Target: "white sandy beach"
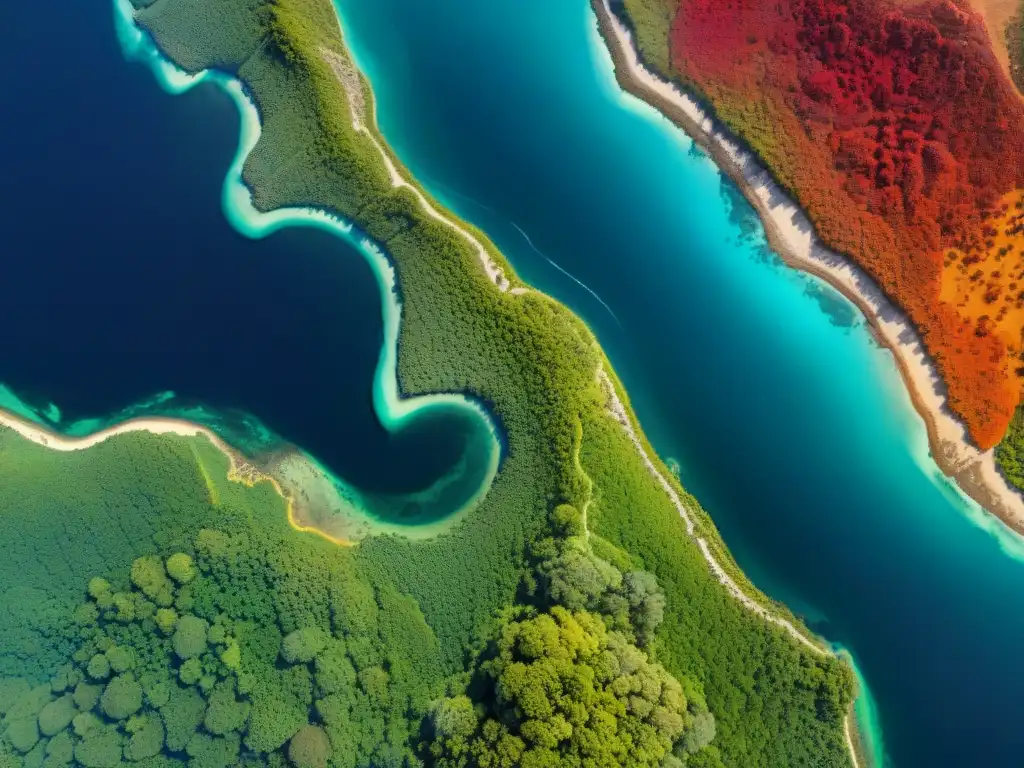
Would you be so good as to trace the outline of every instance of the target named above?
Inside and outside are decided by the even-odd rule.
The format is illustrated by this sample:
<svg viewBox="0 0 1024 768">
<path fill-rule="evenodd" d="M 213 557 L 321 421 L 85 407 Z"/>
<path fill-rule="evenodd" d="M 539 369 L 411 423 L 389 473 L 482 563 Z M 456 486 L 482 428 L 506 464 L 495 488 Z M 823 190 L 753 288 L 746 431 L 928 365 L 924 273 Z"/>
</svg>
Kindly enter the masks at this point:
<svg viewBox="0 0 1024 768">
<path fill-rule="evenodd" d="M 233 455 L 227 445 L 211 431 L 199 425 L 182 420 L 169 418 L 141 418 L 129 420 L 108 428 L 83 437 L 69 437 L 56 433 L 36 424 L 9 413 L 0 411 L 0 426 L 11 429 L 27 440 L 56 451 L 67 452 L 87 449 L 119 435 L 142 431 L 160 435 L 172 434 L 185 437 L 205 436 L 221 450 L 233 459 Z"/>
<path fill-rule="evenodd" d="M 787 263 L 823 279 L 857 305 L 871 325 L 878 340 L 893 353 L 916 408 L 926 422 L 933 458 L 944 472 L 955 479 L 964 492 L 1017 531 L 1024 532 L 1024 499 L 1007 484 L 995 465 L 994 451 L 980 451 L 971 441 L 963 424 L 947 407 L 944 386 L 913 325 L 899 308 L 890 302 L 870 277 L 850 260 L 826 248 L 817 237 L 804 211 L 779 187 L 758 159 L 738 145 L 691 97 L 647 70 L 640 61 L 630 33 L 610 10 L 607 0 L 593 2 L 622 87 L 659 109 L 710 152 L 720 169 L 732 178 L 759 213 L 771 245 Z"/>
<path fill-rule="evenodd" d="M 474 249 L 488 278 L 504 292 L 509 291 L 510 283 L 504 273 L 478 239 L 461 225 L 436 210 L 417 187 L 404 178 L 390 155 L 376 138 L 375 132 L 367 127 L 366 105 L 360 76 L 353 62 L 347 57 L 322 46 L 320 53 L 324 60 L 328 63 L 344 90 L 349 104 L 353 128 L 368 137 L 381 155 L 393 188 L 408 188 L 417 198 L 421 206 L 428 216 L 447 225 L 467 240 Z M 515 288 L 510 291 L 516 295 L 525 292 L 524 288 Z"/>
</svg>

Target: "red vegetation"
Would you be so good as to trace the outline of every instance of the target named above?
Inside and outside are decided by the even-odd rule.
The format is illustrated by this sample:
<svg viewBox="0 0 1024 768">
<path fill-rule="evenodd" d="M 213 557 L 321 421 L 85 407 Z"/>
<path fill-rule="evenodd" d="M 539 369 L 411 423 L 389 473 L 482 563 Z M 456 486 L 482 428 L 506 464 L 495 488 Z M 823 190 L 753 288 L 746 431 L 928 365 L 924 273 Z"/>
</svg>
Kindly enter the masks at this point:
<svg viewBox="0 0 1024 768">
<path fill-rule="evenodd" d="M 985 252 L 989 217 L 996 215 L 1001 198 L 1024 183 L 1024 108 L 992 56 L 981 22 L 946 0 L 932 0 L 914 8 L 901 8 L 876 0 L 681 0 L 671 39 L 674 67 L 713 104 L 720 117 L 758 152 L 808 212 L 826 243 L 856 259 L 913 318 L 948 384 L 951 407 L 965 419 L 977 444 L 987 448 L 1000 440 L 1017 403 L 1020 386 L 1004 337 L 990 332 L 990 322 L 977 323 L 938 298 L 946 251 L 953 248 L 969 256 Z"/>
</svg>

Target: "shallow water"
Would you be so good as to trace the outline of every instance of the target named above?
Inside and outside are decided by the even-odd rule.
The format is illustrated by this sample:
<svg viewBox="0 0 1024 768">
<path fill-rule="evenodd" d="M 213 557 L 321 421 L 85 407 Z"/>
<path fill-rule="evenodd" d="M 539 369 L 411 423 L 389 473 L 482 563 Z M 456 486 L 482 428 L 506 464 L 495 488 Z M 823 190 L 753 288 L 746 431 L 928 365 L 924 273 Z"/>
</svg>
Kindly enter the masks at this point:
<svg viewBox="0 0 1024 768">
<path fill-rule="evenodd" d="M 765 247 L 763 233 L 750 207 L 690 142 L 656 113 L 617 91 L 586 0 L 491 0 L 440 0 L 427 4 L 403 0 L 337 0 L 350 44 L 375 88 L 383 133 L 415 175 L 437 196 L 494 238 L 524 278 L 572 306 L 594 327 L 628 389 L 644 428 L 661 454 L 680 460 L 683 481 L 710 511 L 741 565 L 761 588 L 793 607 L 828 639 L 851 650 L 873 695 L 888 757 L 895 766 L 1018 765 L 1024 742 L 1019 699 L 1024 686 L 1024 565 L 1019 542 L 962 498 L 940 474 L 928 455 L 926 435 L 887 352 L 879 349 L 850 305 L 832 290 L 786 268 Z"/>
<path fill-rule="evenodd" d="M 126 63 L 117 39 L 110 0 L 97 0 L 68 7 L 55 25 L 46 9 L 29 3 L 10 10 L 19 29 L 47 29 L 48 43 L 63 56 L 37 58 L 31 34 L 21 35 L 0 53 L 2 71 L 15 74 L 24 61 L 34 61 L 30 76 L 4 78 L 5 120 L 0 136 L 8 151 L 0 191 L 6 247 L 0 294 L 0 326 L 8 328 L 0 368 L 0 404 L 69 434 L 83 434 L 127 416 L 152 413 L 183 416 L 211 425 L 233 443 L 253 453 L 277 451 L 294 442 L 341 480 L 349 501 L 377 517 L 402 524 L 432 522 L 455 511 L 488 484 L 496 449 L 489 422 L 466 402 L 398 403 L 394 393 L 393 356 L 381 361 L 385 317 L 393 307 L 389 281 L 383 294 L 375 274 L 381 267 L 356 239 L 339 240 L 337 222 L 318 221 L 274 232 L 282 224 L 303 218 L 301 212 L 263 221 L 237 199 L 223 201 L 239 230 L 264 240 L 249 240 L 233 228 L 222 211 L 222 187 L 239 143 L 240 122 L 235 104 L 213 80 L 174 98 L 160 90 L 147 66 Z M 454 470 L 456 483 L 443 483 Z"/>
</svg>

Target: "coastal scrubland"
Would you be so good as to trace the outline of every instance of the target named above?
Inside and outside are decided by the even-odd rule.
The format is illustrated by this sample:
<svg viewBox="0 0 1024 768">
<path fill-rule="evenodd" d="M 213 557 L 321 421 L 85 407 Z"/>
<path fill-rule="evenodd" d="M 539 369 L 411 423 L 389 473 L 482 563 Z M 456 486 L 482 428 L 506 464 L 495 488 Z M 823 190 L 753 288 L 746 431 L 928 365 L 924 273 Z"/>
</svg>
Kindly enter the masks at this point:
<svg viewBox="0 0 1024 768">
<path fill-rule="evenodd" d="M 0 765 L 214 765 L 379 766 L 560 765 L 712 766 L 849 765 L 842 726 L 855 690 L 850 668 L 830 655 L 813 651 L 735 601 L 711 572 L 680 517 L 609 410 L 596 372 L 607 363 L 589 330 L 565 308 L 541 294 L 498 290 L 465 237 L 427 215 L 411 190 L 394 187 L 370 135 L 355 130 L 344 88 L 323 53 L 348 58 L 329 0 L 159 0 L 137 4 L 137 19 L 180 67 L 193 71 L 215 66 L 238 76 L 259 108 L 264 130 L 243 171 L 257 207 L 313 206 L 343 216 L 384 249 L 396 270 L 402 305 L 398 369 L 402 393 L 465 392 L 488 404 L 507 437 L 507 454 L 488 496 L 463 521 L 432 541 L 378 535 L 347 549 L 288 527 L 285 503 L 270 485 L 228 482 L 228 458 L 203 439 L 123 435 L 81 453 L 56 454 L 0 431 L 0 530 L 11 545 L 3 587 L 0 656 Z M 717 555 L 740 580 L 708 518 L 685 496 Z M 489 256 L 518 285 L 508 264 L 488 243 Z"/>
<path fill-rule="evenodd" d="M 967 7 L 943 0 L 898 4 L 880 0 L 754 0 L 723 5 L 705 0 L 673 0 L 669 23 L 663 2 L 626 0 L 615 4 L 635 30 L 642 55 L 655 71 L 694 93 L 742 141 L 757 153 L 778 181 L 804 208 L 825 243 L 858 262 L 914 321 L 948 388 L 948 402 L 981 449 L 999 443 L 1018 404 L 1021 385 L 1021 272 L 1017 260 L 1024 238 L 1014 218 L 1024 180 L 1024 105 L 995 59 L 982 20 Z"/>
</svg>

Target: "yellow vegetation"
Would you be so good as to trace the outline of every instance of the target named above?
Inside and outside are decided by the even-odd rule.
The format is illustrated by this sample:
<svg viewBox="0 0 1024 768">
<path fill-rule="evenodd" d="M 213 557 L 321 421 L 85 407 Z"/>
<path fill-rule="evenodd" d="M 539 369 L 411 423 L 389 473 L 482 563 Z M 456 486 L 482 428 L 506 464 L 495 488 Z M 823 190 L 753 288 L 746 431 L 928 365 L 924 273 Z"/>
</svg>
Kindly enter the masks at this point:
<svg viewBox="0 0 1024 768">
<path fill-rule="evenodd" d="M 945 254 L 940 297 L 942 301 L 955 307 L 958 314 L 973 325 L 979 335 L 996 334 L 1005 342 L 1010 353 L 1006 364 L 1015 370 L 1021 366 L 1022 334 L 1024 327 L 1024 192 L 1019 190 L 1004 196 L 999 207 L 1001 213 L 987 221 L 983 245 L 969 254 L 959 249 L 951 249 Z"/>
</svg>

